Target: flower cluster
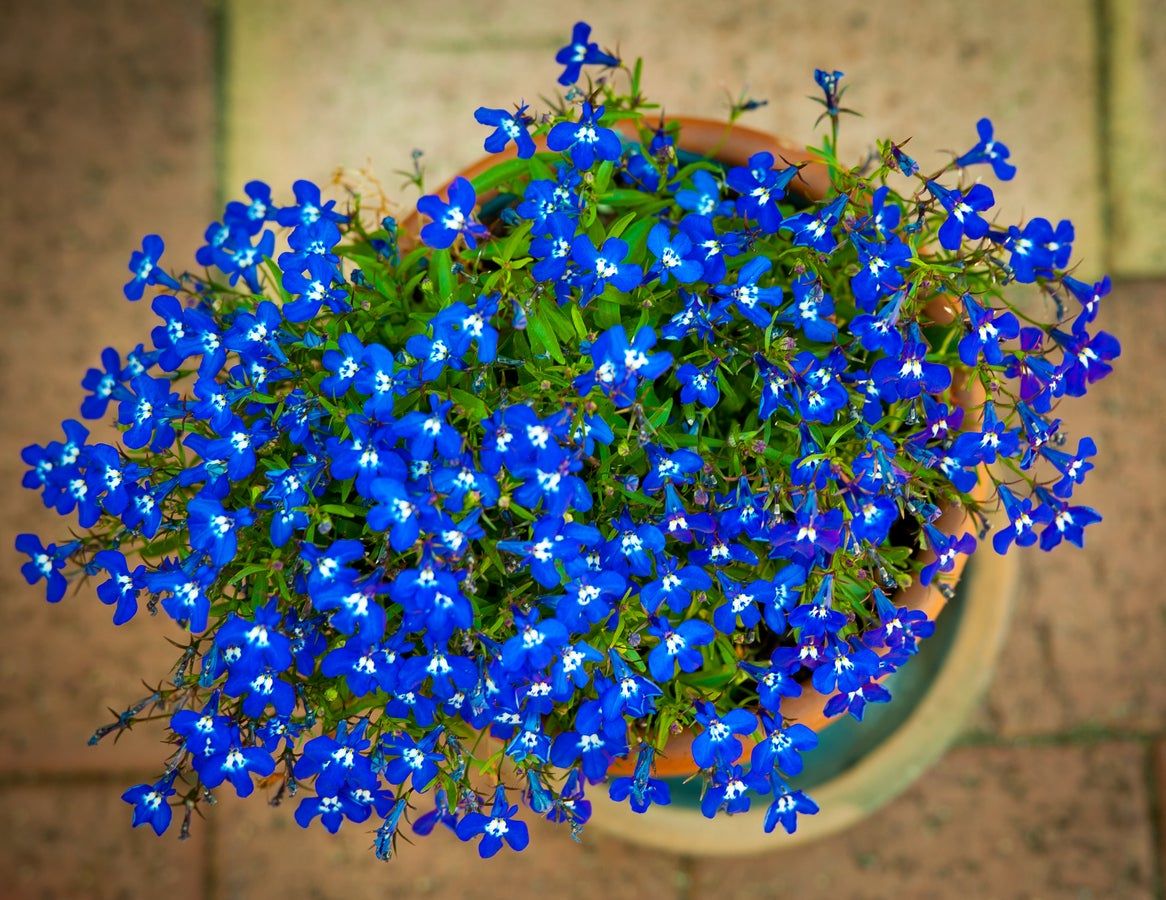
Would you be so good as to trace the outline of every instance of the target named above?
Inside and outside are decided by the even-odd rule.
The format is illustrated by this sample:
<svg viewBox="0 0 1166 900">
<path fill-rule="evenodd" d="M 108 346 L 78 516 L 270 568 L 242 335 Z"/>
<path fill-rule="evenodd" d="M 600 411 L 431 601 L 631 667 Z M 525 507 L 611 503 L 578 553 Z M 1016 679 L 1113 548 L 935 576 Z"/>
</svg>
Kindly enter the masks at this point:
<svg viewBox="0 0 1166 900">
<path fill-rule="evenodd" d="M 587 67 L 621 67 L 581 23 L 558 56 L 569 91 L 556 111 L 478 109 L 487 150 L 508 155 L 479 175 L 422 198 L 409 221 L 370 217 L 354 193 L 343 210 L 304 180 L 284 202 L 257 181 L 207 231 L 197 274 L 164 272 L 162 240 L 151 234 L 130 262 L 129 300 L 152 292 L 158 327 L 125 357 L 109 348 L 83 379 L 82 419 L 117 419 L 120 443 L 93 442 L 81 421 L 66 420 L 62 439 L 25 449 L 26 484 L 62 515 L 76 513 L 80 536 L 58 546 L 21 534 L 25 576 L 59 602 L 70 578 L 91 578 L 118 626 L 159 609 L 190 633 L 169 677 L 94 737 L 124 729 L 143 714 L 168 717 L 174 750 L 157 781 L 127 790 L 135 822 L 164 832 L 176 806 L 190 812 L 226 785 L 246 797 L 260 778 L 280 796 L 299 794 L 295 820 L 330 830 L 375 818 L 377 855 L 388 858 L 404 825 L 423 835 L 443 824 L 486 856 L 529 842 L 519 808 L 579 830 L 591 813 L 586 793 L 599 785 L 640 813 L 670 797 L 654 766 L 679 730 L 692 729 L 691 760 L 704 776 L 703 813 L 738 813 L 763 797 L 766 831 L 818 808 L 790 784 L 816 735 L 788 714 L 789 699 L 816 690 L 827 715 L 862 715 L 866 704 L 890 699 L 880 679 L 907 663 L 934 624 L 893 597 L 914 579 L 937 584 L 986 535 L 939 530 L 940 511 L 957 506 L 983 522 L 976 485 L 994 486 L 1009 522 L 991 538 L 994 549 L 1081 542 L 1098 513 L 1071 500 L 1097 448 L 1085 437 L 1071 450 L 1055 411 L 1109 372 L 1118 342 L 1092 327 L 1110 282 L 1084 283 L 1067 274 L 1073 228 L 1042 219 L 997 226 L 992 191 L 963 174 L 987 165 L 1003 180 L 1015 172 L 985 119 L 976 146 L 929 175 L 890 141 L 866 168 L 843 167 L 830 137 L 813 151 L 833 185 L 826 197 L 809 196 L 799 170 L 762 151 L 738 166 L 684 153 L 685 133 L 674 123 L 650 123 L 634 68 L 630 91 L 575 83 Z M 1047 316 L 1016 310 L 1003 287 L 1028 284 Z M 817 75 L 836 136 L 840 71 Z"/>
</svg>

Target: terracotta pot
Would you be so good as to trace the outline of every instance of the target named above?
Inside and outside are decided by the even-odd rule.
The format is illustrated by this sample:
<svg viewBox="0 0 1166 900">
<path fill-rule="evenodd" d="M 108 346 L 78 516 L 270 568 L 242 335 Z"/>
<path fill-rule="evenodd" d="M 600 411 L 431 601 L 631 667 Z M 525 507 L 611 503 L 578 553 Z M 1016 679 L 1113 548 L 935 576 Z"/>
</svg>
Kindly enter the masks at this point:
<svg viewBox="0 0 1166 900">
<path fill-rule="evenodd" d="M 678 143 L 680 149 L 733 166 L 745 165 L 753 154 L 768 151 L 780 162 L 802 166 L 799 175 L 790 183 L 790 190 L 810 200 L 824 199 L 830 188 L 829 170 L 821 160 L 786 140 L 747 127 L 696 117 L 676 116 L 668 120 L 680 124 Z M 931 619 L 936 619 L 947 602 L 941 584 L 954 589 L 963 572 L 967 558 L 958 556 L 952 572 L 939 575 L 927 588 L 917 581 L 893 597 L 895 604 L 923 611 Z M 828 697 L 818 692 L 807 681 L 801 696 L 784 700 L 781 711 L 786 718 L 820 731 L 835 720 L 823 714 Z M 655 761 L 655 773 L 662 777 L 684 777 L 697 772 L 689 751 L 694 735 L 685 732 L 672 738 Z M 976 381 L 965 390 L 957 384 L 954 399 L 965 411 L 964 429 L 979 426 L 984 398 L 982 386 Z M 961 506 L 951 506 L 944 509 L 935 527 L 948 535 L 976 530 L 967 512 Z M 456 174 L 469 180 L 516 154 L 512 145 L 504 153 L 487 155 Z M 948 298 L 936 296 L 925 307 L 926 316 L 939 323 L 950 322 L 957 312 Z M 419 214 L 415 210 L 401 220 L 400 232 L 404 244 L 415 239 L 420 227 Z M 972 497 L 981 504 L 990 500 L 990 483 L 983 468 Z M 614 762 L 609 773 L 614 776 L 632 774 L 635 754 Z M 614 127 L 624 135 L 638 141 L 638 130 L 633 122 L 622 121 Z M 936 558 L 930 549 L 922 549 L 916 558 L 925 565 Z M 544 136 L 535 139 L 539 151 L 546 149 Z M 444 196 L 453 178 L 436 191 Z M 744 739 L 746 757 L 754 742 Z M 480 203 L 492 196 L 488 193 L 478 198 Z"/>
</svg>

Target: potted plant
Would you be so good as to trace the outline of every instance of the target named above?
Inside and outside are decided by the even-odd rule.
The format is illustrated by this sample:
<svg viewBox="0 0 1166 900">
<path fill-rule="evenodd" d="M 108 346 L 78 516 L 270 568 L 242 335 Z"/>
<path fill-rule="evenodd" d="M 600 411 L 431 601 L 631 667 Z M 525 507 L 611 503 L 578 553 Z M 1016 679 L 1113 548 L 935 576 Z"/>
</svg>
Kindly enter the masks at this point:
<svg viewBox="0 0 1166 900">
<path fill-rule="evenodd" d="M 842 73 L 816 72 L 830 134 L 803 153 L 733 124 L 752 102 L 735 105 L 728 123 L 662 119 L 641 94 L 641 65 L 628 70 L 579 24 L 559 55 L 566 94 L 536 118 L 527 107 L 477 109 L 492 158 L 423 198 L 401 223 L 350 193 L 343 211 L 310 182 L 296 182 L 290 203 L 254 181 L 207 231 L 197 274 L 165 271 L 161 238 L 148 236 L 130 261 L 129 300 L 150 292 L 161 324 L 124 359 L 111 348 L 84 378 L 83 418 L 117 417 L 120 443 L 93 442 L 79 420 L 64 422 L 64 439 L 25 449 L 26 483 L 82 530 L 59 545 L 21 534 L 25 576 L 59 602 L 71 577 L 94 580 L 117 625 L 158 609 L 190 631 L 172 672 L 93 739 L 166 715 L 173 746 L 157 780 L 128 789 L 134 824 L 165 831 L 179 807 L 185 835 L 195 809 L 226 783 L 246 797 L 260 778 L 279 798 L 296 793 L 300 825 L 375 822 L 375 853 L 388 858 L 403 827 L 419 835 L 445 824 L 487 856 L 529 840 L 518 808 L 580 829 L 598 791 L 638 812 L 670 802 L 664 773 L 697 772 L 705 816 L 763 808 L 762 829 L 791 831 L 818 806 L 788 782 L 828 719 L 889 699 L 882 679 L 911 662 L 998 499 L 1008 520 L 991 538 L 993 546 L 1078 544 L 1097 513 L 1070 501 L 1095 449 L 1089 438 L 1070 448 L 1054 415 L 1063 396 L 1080 396 L 1120 352 L 1112 336 L 1089 330 L 1109 283 L 1085 284 L 1067 273 L 1073 229 L 1041 219 L 1003 228 L 991 219 L 992 191 L 967 179 L 981 164 L 1010 179 L 1008 152 L 982 120 L 976 146 L 929 176 L 893 141 L 858 168 L 836 158 Z M 1016 283 L 1040 300 L 1021 309 L 1004 289 Z M 584 67 L 603 76 L 579 87 Z"/>
</svg>

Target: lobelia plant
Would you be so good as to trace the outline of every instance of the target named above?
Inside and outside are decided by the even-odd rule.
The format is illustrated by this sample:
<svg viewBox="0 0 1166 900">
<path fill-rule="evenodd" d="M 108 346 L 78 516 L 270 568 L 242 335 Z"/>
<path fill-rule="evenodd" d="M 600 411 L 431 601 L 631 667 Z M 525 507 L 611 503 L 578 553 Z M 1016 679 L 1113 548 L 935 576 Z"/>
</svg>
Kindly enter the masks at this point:
<svg viewBox="0 0 1166 900">
<path fill-rule="evenodd" d="M 246 797 L 259 779 L 297 800 L 297 823 L 376 820 L 375 854 L 389 858 L 404 822 L 418 835 L 444 824 L 486 856 L 529 842 L 518 804 L 577 833 L 591 813 L 584 791 L 598 783 L 639 812 L 670 799 L 653 766 L 673 735 L 690 728 L 706 816 L 737 812 L 767 794 L 766 830 L 792 830 L 816 804 L 789 784 L 816 735 L 783 715 L 783 701 L 814 687 L 831 716 L 890 699 L 879 679 L 907 663 L 934 623 L 891 598 L 914 580 L 940 584 L 977 537 L 934 527 L 942 508 L 963 507 L 985 529 L 977 479 L 994 488 L 1008 519 L 992 546 L 1078 544 L 1098 513 L 1071 501 L 1096 449 L 1088 437 L 1069 451 L 1056 407 L 1108 373 L 1119 344 L 1091 327 L 1110 282 L 1084 283 L 1067 274 L 1073 227 L 1039 218 L 1003 228 L 992 221 L 993 191 L 965 175 L 986 164 L 1004 181 L 1015 173 L 985 118 L 975 147 L 926 177 L 898 143 L 885 142 L 858 168 L 836 159 L 842 72 L 816 72 L 830 132 L 812 152 L 829 173 L 828 195 L 807 200 L 801 169 L 761 152 L 737 168 L 680 151 L 684 135 L 640 96 L 641 72 L 599 48 L 582 22 L 558 56 L 567 95 L 541 115 L 480 107 L 487 151 L 517 154 L 418 202 L 423 228 L 368 210 L 352 189 L 344 212 L 304 180 L 284 206 L 258 181 L 207 230 L 198 274 L 165 272 L 162 239 L 149 235 L 130 263 L 129 300 L 152 288 L 160 325 L 124 359 L 111 348 L 85 377 L 84 419 L 117 418 L 121 444 L 92 443 L 82 423 L 66 420 L 63 439 L 25 449 L 26 483 L 63 516 L 75 512 L 82 532 L 59 545 L 20 535 L 25 577 L 59 602 L 71 577 L 93 578 L 117 625 L 159 608 L 190 633 L 170 676 L 93 737 L 93 742 L 146 718 L 168 718 L 172 751 L 158 780 L 126 791 L 134 822 L 164 833 L 180 806 L 185 836 L 194 810 L 226 782 Z M 612 70 L 583 89 L 575 84 L 584 66 Z"/>
</svg>

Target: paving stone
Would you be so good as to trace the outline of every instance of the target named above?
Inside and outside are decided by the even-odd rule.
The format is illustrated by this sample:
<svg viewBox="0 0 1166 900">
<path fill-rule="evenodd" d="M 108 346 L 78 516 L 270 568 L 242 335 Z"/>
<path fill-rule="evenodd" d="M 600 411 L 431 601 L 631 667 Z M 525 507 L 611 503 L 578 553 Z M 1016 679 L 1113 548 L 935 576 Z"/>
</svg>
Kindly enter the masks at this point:
<svg viewBox="0 0 1166 900">
<path fill-rule="evenodd" d="M 745 859 L 699 861 L 694 868 L 692 896 L 724 899 L 781 897 L 882 898 L 988 897 L 1009 900 L 1024 898 L 1149 898 L 1153 896 L 1155 847 L 1144 780 L 1145 750 L 1134 742 L 1079 746 L 1007 748 L 966 748 L 952 752 L 915 787 L 866 822 L 836 837 L 785 852 Z"/>
<path fill-rule="evenodd" d="M 1158 845 L 1158 882 L 1161 886 L 1166 876 L 1166 740 L 1155 742 L 1152 748 L 1151 773 L 1151 784 L 1156 792 L 1156 801 L 1152 805 L 1155 818 L 1156 833 Z"/>
<path fill-rule="evenodd" d="M 160 839 L 147 827 L 131 829 L 131 808 L 120 799 L 122 786 L 110 785 L 26 786 L 0 788 L 0 895 L 7 900 L 132 900 L 161 897 L 173 900 L 203 898 L 204 836 L 196 830 L 186 842 L 177 840 L 177 820 Z"/>
<path fill-rule="evenodd" d="M 160 5 L 144 1 L 52 2 L 12 5 L 0 36 L 0 169 L 11 175 L 0 195 L 4 264 L 0 303 L 5 315 L 0 340 L 0 509 L 0 623 L 6 647 L 0 658 L 0 768 L 151 767 L 160 753 L 151 740 L 133 734 L 117 748 L 87 749 L 86 737 L 107 718 L 105 705 L 123 708 L 143 694 L 140 678 L 162 676 L 175 655 L 162 639 L 161 622 L 136 621 L 115 631 L 91 589 L 48 609 L 41 592 L 24 584 L 12 543 L 16 531 L 35 531 L 48 538 L 67 537 L 71 522 L 46 512 L 35 494 L 21 489 L 20 447 L 58 438 L 61 418 L 78 416 L 81 378 L 108 344 L 127 350 L 149 337 L 154 318 L 146 303 L 130 304 L 121 296 L 128 258 L 146 232 L 157 231 L 168 238 L 167 259 L 189 260 L 212 213 L 214 191 L 212 48 L 209 10 L 200 3 Z"/>
<path fill-rule="evenodd" d="M 531 845 L 519 855 L 505 849 L 492 859 L 481 861 L 474 850 L 443 829 L 410 845 L 401 842 L 397 856 L 386 864 L 376 860 L 371 848 L 375 824 L 345 824 L 334 837 L 318 825 L 305 832 L 292 819 L 295 800 L 273 809 L 257 796 L 244 801 L 228 798 L 209 814 L 215 817 L 216 873 L 219 900 L 242 900 L 257 897 L 338 898 L 451 898 L 455 897 L 500 898 L 553 897 L 565 900 L 600 897 L 612 900 L 679 897 L 686 881 L 676 857 L 663 854 L 648 854 L 585 830 L 582 845 L 571 842 L 567 831 L 545 822 L 531 822 Z"/>
<path fill-rule="evenodd" d="M 1162 648 L 1166 643 L 1166 559 L 1158 547 L 1166 526 L 1160 495 L 1166 480 L 1166 424 L 1161 412 L 1166 404 L 1166 387 L 1161 376 L 1161 335 L 1166 332 L 1166 283 L 1118 283 L 1099 317 L 1098 326 L 1116 335 L 1124 346 L 1113 376 L 1060 408 L 1073 448 L 1081 435 L 1093 435 L 1100 451 L 1094 469 L 1076 495 L 1078 502 L 1095 507 L 1106 519 L 1088 530 L 1084 552 L 1066 546 L 1049 555 L 1028 551 L 1010 635 L 1002 653 L 986 708 L 990 729 L 1006 736 L 1113 729 L 1160 732 L 1166 719 L 1166 682 L 1162 677 Z"/>
<path fill-rule="evenodd" d="M 1115 272 L 1132 275 L 1166 275 L 1166 121 L 1160 113 L 1166 106 L 1166 0 L 1123 0 L 1104 5 L 1109 12 L 1108 53 L 1108 106 L 1109 110 L 1107 180 L 1112 199 L 1113 227 L 1111 251 Z"/>
<path fill-rule="evenodd" d="M 725 116 L 728 97 L 743 90 L 771 102 L 744 122 L 808 143 L 820 108 L 809 101 L 814 66 L 844 69 L 852 86 L 845 100 L 865 114 L 844 123 L 843 157 L 858 159 L 876 137 L 913 138 L 909 148 L 927 170 L 974 144 L 976 119 L 990 115 L 1021 173 L 997 192 L 1003 216 L 1071 217 L 1078 226 L 1078 256 L 1092 273 L 1103 267 L 1094 4 L 1088 0 L 1064 0 L 1052 16 L 1042 0 L 987 0 L 971 12 L 961 4 L 851 0 L 798 4 L 752 0 L 729 4 L 666 0 L 594 0 L 585 7 L 597 41 L 645 58 L 645 90 L 671 113 Z M 424 148 L 433 184 L 480 156 L 484 132 L 471 116 L 478 104 L 502 106 L 524 97 L 537 108 L 557 85 L 553 52 L 563 43 L 580 8 L 562 4 L 534 11 L 524 0 L 500 0 L 484 10 L 468 0 L 443 3 L 440 23 L 423 0 L 387 4 L 373 0 L 338 0 L 323 15 L 313 0 L 233 0 L 227 4 L 230 29 L 226 164 L 228 188 L 236 190 L 249 178 L 264 176 L 283 187 L 299 176 L 326 179 L 336 165 L 371 166 L 401 203 L 412 204 L 415 195 L 396 190 L 413 148 Z"/>
</svg>

